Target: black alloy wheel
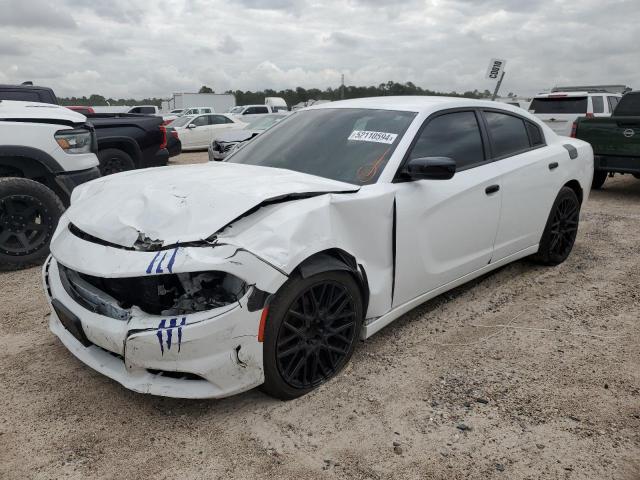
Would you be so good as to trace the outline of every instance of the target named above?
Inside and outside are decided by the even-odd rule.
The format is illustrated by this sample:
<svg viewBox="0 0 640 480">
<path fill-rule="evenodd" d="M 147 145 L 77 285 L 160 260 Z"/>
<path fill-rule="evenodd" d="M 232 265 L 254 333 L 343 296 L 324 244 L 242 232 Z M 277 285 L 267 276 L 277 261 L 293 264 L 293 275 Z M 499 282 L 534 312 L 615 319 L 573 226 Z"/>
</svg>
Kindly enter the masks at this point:
<svg viewBox="0 0 640 480">
<path fill-rule="evenodd" d="M 356 314 L 355 301 L 344 286 L 332 281 L 327 281 L 313 285 L 301 293 L 290 307 L 281 325 L 277 340 L 276 352 L 279 372 L 285 382 L 295 388 L 310 388 L 318 385 L 334 375 L 345 363 L 356 337 Z"/>
<path fill-rule="evenodd" d="M 575 193 L 571 188 L 563 187 L 559 193 L 554 203 L 539 245 L 539 252 L 533 257 L 541 263 L 548 265 L 557 265 L 563 262 L 569 255 L 572 250 L 577 234 L 579 223 L 580 207 L 580 203 Z"/>
<path fill-rule="evenodd" d="M 115 148 L 107 148 L 98 152 L 98 156 L 100 164 L 99 167 L 101 174 L 104 176 L 126 171 L 133 170 L 135 167 L 133 160 L 126 152 Z"/>
<path fill-rule="evenodd" d="M 550 231 L 551 236 L 550 251 L 552 255 L 562 256 L 567 257 L 572 248 L 577 234 L 579 218 L 579 205 L 572 198 L 565 198 L 557 205 Z"/>
<path fill-rule="evenodd" d="M 20 178 L 1 178 L 0 183 L 0 270 L 10 270 L 27 266 L 37 263 L 47 256 L 50 241 L 64 208 L 56 194 L 46 186 L 32 180 Z"/>
<path fill-rule="evenodd" d="M 305 278 L 295 274 L 281 287 L 270 304 L 264 333 L 264 358 L 265 382 L 262 388 L 272 396 L 283 399 L 291 399 L 303 395 L 334 377 L 348 362 L 352 355 L 359 337 L 363 318 L 363 308 L 361 291 L 352 274 L 346 271 L 327 271 Z"/>
<path fill-rule="evenodd" d="M 47 242 L 47 227 L 44 223 L 45 207 L 38 199 L 28 195 L 14 195 L 0 199 L 0 250 L 3 254 L 20 256 L 28 255 L 40 249 Z"/>
</svg>

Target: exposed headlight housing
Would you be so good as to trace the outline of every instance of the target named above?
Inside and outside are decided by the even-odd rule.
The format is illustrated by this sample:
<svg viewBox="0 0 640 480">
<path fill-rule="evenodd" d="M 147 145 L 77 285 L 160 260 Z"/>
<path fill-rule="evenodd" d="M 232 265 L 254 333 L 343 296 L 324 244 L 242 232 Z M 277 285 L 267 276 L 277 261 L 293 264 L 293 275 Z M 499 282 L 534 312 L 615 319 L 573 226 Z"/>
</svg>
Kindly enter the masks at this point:
<svg viewBox="0 0 640 480">
<path fill-rule="evenodd" d="M 73 154 L 92 153 L 92 135 L 91 131 L 83 129 L 69 129 L 56 132 L 54 136 L 59 146 L 68 154 Z"/>
</svg>

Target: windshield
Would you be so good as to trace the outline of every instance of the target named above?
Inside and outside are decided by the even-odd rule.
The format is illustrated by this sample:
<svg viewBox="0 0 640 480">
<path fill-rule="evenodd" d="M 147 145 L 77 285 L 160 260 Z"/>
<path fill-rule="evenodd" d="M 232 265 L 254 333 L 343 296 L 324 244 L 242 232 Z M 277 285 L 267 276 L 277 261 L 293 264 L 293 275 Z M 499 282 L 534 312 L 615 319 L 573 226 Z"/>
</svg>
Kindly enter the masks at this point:
<svg viewBox="0 0 640 480">
<path fill-rule="evenodd" d="M 587 97 L 550 97 L 546 98 L 534 98 L 529 108 L 529 110 L 537 114 L 572 114 L 579 113 L 583 114 L 587 113 Z"/>
<path fill-rule="evenodd" d="M 286 118 L 270 129 L 256 138 L 229 158 L 229 162 L 281 168 L 292 170 L 359 185 L 375 183 L 402 137 L 415 116 L 415 112 L 364 109 L 318 109 L 298 112 Z"/>
<path fill-rule="evenodd" d="M 242 106 L 237 106 L 232 108 L 226 113 L 240 113 L 243 111 L 244 107 Z"/>
<path fill-rule="evenodd" d="M 181 127 L 186 126 L 189 122 L 193 120 L 194 116 L 182 116 L 172 121 L 170 125 L 173 127 Z"/>
<path fill-rule="evenodd" d="M 255 119 L 250 121 L 244 128 L 248 130 L 264 130 L 286 117 L 283 115 L 261 115 Z"/>
</svg>

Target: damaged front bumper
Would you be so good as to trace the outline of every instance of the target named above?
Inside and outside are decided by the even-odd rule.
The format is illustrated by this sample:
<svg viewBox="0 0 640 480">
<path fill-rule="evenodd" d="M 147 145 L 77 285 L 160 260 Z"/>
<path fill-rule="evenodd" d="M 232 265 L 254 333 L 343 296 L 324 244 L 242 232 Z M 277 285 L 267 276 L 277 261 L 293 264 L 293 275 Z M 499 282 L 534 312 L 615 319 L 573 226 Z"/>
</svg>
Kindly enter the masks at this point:
<svg viewBox="0 0 640 480">
<path fill-rule="evenodd" d="M 288 277 L 249 253 L 230 246 L 180 247 L 165 251 L 149 252 L 122 249 L 90 242 L 75 236 L 64 224 L 52 241 L 52 255 L 43 266 L 43 281 L 51 308 L 50 329 L 76 357 L 91 367 L 134 391 L 178 398 L 222 398 L 250 389 L 264 382 L 262 343 L 258 341 L 259 322 L 267 292 L 275 292 Z M 234 302 L 215 308 L 191 313 L 169 312 L 148 313 L 135 305 L 124 305 L 98 289 L 79 283 L 83 290 L 69 290 L 69 272 L 108 279 L 125 279 L 205 271 L 225 272 L 245 281 L 247 285 Z"/>
</svg>

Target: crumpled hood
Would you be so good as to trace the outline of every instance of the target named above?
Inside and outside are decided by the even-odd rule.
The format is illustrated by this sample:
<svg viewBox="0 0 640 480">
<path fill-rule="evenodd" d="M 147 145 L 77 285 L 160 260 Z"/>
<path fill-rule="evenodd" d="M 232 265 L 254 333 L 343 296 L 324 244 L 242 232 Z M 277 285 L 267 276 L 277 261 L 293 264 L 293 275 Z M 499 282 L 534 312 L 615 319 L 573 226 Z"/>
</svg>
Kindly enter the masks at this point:
<svg viewBox="0 0 640 480">
<path fill-rule="evenodd" d="M 131 248 L 140 237 L 155 241 L 165 245 L 204 240 L 260 204 L 292 195 L 337 192 L 343 193 L 359 191 L 359 187 L 349 184 L 289 170 L 223 162 L 198 165 L 172 166 L 127 172 L 99 179 L 78 187 L 73 192 L 71 205 L 66 214 L 71 223 L 86 233 L 108 242 Z"/>
</svg>

